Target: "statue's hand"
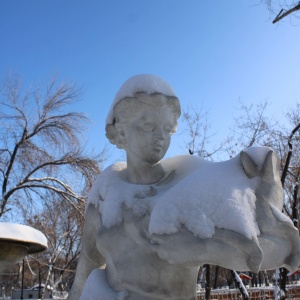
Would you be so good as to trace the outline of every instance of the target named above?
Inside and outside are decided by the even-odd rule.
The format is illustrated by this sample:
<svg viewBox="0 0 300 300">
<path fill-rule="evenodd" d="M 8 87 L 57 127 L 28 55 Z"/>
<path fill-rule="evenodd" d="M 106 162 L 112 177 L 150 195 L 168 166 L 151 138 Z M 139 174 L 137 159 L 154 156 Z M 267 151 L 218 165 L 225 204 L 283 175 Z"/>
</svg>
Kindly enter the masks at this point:
<svg viewBox="0 0 300 300">
<path fill-rule="evenodd" d="M 203 246 L 205 247 L 205 240 L 199 238 L 195 236 L 185 228 L 183 226 L 177 233 L 157 235 L 157 234 L 149 235 L 150 246 L 152 250 L 156 252 L 160 258 L 167 261 L 171 264 L 189 264 L 193 265 L 201 260 L 201 255 L 204 251 Z"/>
<path fill-rule="evenodd" d="M 238 270 L 250 270 L 257 273 L 259 271 L 263 256 L 262 251 L 258 244 L 258 240 L 249 239 L 238 233 L 232 231 L 215 228 L 215 234 L 210 238 L 203 239 L 194 235 L 183 226 L 177 233 L 160 235 L 149 235 L 149 239 L 151 244 L 151 249 L 156 252 L 161 259 L 173 264 L 198 265 L 208 263 L 222 266 L 223 267 Z"/>
</svg>

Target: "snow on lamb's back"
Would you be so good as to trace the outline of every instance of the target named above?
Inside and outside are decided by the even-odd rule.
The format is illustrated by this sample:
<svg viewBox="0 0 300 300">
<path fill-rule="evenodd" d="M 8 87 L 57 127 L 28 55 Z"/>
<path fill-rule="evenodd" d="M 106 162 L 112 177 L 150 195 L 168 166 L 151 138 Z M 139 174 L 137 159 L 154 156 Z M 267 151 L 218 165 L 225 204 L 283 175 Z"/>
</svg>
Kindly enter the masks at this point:
<svg viewBox="0 0 300 300">
<path fill-rule="evenodd" d="M 150 233 L 160 234 L 173 233 L 177 232 L 181 225 L 185 225 L 188 229 L 196 235 L 202 238 L 209 238 L 215 233 L 215 227 L 222 228 L 238 232 L 249 238 L 255 237 L 260 233 L 255 218 L 255 196 L 253 190 L 256 181 L 248 178 L 241 168 L 237 158 L 226 162 L 205 164 L 198 170 L 193 172 L 187 176 L 180 182 L 166 193 L 163 198 L 158 201 L 152 212 L 150 220 L 149 229 Z"/>
</svg>

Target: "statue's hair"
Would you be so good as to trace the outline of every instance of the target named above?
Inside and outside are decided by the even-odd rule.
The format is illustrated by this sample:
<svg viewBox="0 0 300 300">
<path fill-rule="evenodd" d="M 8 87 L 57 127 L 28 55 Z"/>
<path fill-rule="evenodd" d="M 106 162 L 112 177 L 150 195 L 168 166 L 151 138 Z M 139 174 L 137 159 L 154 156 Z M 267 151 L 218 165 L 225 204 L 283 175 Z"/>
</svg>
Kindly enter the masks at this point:
<svg viewBox="0 0 300 300">
<path fill-rule="evenodd" d="M 168 96 L 158 93 L 151 94 L 150 97 L 144 97 L 145 95 L 149 96 L 148 94 L 141 92 L 135 94 L 135 97 L 127 97 L 118 102 L 113 109 L 114 119 L 112 124 L 107 124 L 105 129 L 106 131 L 106 137 L 109 139 L 110 143 L 114 144 L 121 149 L 126 149 L 123 140 L 120 135 L 118 129 L 118 124 L 126 125 L 129 120 L 134 116 L 135 116 L 137 112 L 141 111 L 142 107 L 146 105 L 156 107 L 159 109 L 163 107 L 167 107 L 174 115 L 174 119 L 176 120 L 174 124 L 174 132 L 176 131 L 177 125 L 177 120 L 180 116 L 181 112 L 180 104 L 178 98 L 172 96 Z M 156 95 L 163 95 L 164 97 L 158 99 L 154 99 Z"/>
</svg>

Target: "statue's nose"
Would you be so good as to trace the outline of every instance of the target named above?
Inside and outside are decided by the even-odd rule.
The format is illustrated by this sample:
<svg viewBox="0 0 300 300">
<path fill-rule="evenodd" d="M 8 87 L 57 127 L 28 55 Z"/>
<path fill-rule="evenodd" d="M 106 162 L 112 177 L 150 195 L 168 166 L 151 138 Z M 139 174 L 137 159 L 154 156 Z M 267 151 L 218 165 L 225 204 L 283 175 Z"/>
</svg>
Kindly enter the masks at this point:
<svg viewBox="0 0 300 300">
<path fill-rule="evenodd" d="M 157 127 L 154 132 L 154 137 L 158 139 L 163 140 L 165 139 L 165 137 L 164 133 L 163 128 Z"/>
</svg>

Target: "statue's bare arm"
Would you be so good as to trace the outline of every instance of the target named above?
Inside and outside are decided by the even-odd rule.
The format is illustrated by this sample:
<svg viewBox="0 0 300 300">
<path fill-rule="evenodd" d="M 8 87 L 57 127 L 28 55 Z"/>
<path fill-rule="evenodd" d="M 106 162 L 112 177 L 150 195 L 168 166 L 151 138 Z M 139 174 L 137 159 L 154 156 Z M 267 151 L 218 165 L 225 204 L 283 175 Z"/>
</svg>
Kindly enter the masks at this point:
<svg viewBox="0 0 300 300">
<path fill-rule="evenodd" d="M 239 233 L 223 229 L 215 228 L 215 234 L 210 238 L 202 239 L 194 235 L 184 227 L 182 227 L 178 232 L 173 234 L 155 235 L 151 235 L 152 244 L 151 246 L 152 250 L 156 252 L 161 259 L 166 260 L 171 264 L 195 265 L 208 263 L 218 265 L 226 268 L 230 268 L 238 270 L 249 270 L 258 272 L 262 259 L 262 252 L 257 241 L 249 239 Z"/>
<path fill-rule="evenodd" d="M 69 294 L 68 300 L 77 300 L 79 299 L 84 285 L 90 273 L 95 269 L 105 264 L 105 260 L 101 254 L 97 249 L 96 244 L 96 236 L 101 224 L 100 219 L 99 211 L 93 204 L 89 204 L 86 211 L 85 220 L 84 230 L 82 240 L 82 247 L 78 263 L 74 282 L 71 290 Z"/>
</svg>

